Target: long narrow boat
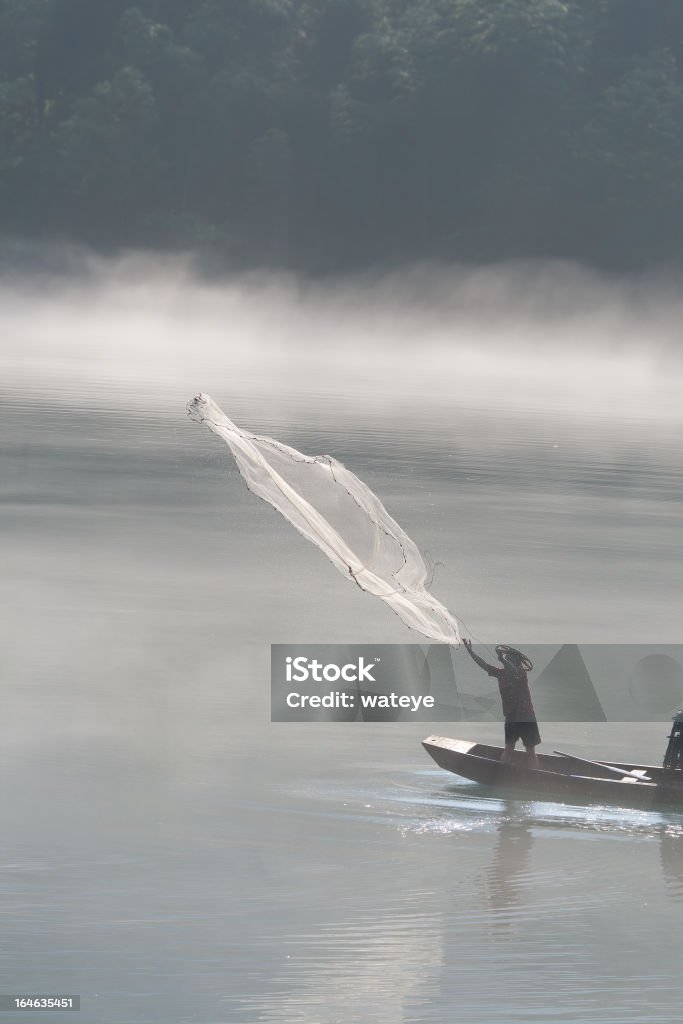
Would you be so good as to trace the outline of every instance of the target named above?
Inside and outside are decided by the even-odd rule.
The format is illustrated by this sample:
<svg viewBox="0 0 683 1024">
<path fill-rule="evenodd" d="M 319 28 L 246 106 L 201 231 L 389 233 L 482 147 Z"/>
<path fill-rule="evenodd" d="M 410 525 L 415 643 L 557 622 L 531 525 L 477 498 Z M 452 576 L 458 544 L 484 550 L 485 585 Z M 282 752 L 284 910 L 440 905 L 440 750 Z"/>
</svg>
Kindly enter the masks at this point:
<svg viewBox="0 0 683 1024">
<path fill-rule="evenodd" d="M 555 801 L 606 804 L 642 809 L 683 809 L 683 771 L 663 768 L 658 766 L 632 764 L 612 761 L 598 762 L 563 754 L 538 754 L 538 769 L 528 769 L 524 752 L 516 752 L 512 764 L 501 761 L 503 748 L 469 741 L 431 735 L 423 741 L 424 748 L 441 768 L 481 784 L 529 798 L 535 796 Z"/>
</svg>

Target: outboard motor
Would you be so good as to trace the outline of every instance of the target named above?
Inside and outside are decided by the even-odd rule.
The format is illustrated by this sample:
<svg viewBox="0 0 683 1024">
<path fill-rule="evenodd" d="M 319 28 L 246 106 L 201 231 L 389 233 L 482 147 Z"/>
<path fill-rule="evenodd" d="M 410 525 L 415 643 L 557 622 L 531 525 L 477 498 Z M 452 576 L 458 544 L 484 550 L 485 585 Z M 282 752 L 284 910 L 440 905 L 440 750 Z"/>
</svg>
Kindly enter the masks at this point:
<svg viewBox="0 0 683 1024">
<path fill-rule="evenodd" d="M 669 737 L 669 741 L 663 763 L 664 769 L 683 769 L 683 708 L 676 713 L 673 719 L 673 726 Z"/>
</svg>

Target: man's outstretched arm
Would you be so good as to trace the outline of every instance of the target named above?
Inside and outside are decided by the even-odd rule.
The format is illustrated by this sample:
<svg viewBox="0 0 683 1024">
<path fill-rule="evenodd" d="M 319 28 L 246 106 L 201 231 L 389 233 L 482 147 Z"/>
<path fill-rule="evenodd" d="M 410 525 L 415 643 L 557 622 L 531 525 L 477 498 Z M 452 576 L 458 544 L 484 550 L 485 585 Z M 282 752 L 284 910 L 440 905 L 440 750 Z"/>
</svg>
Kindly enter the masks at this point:
<svg viewBox="0 0 683 1024">
<path fill-rule="evenodd" d="M 486 671 L 489 675 L 497 677 L 500 673 L 500 669 L 487 663 L 487 662 L 476 654 L 472 649 L 472 645 L 471 640 L 463 639 L 463 643 L 469 654 L 476 664 Z"/>
</svg>

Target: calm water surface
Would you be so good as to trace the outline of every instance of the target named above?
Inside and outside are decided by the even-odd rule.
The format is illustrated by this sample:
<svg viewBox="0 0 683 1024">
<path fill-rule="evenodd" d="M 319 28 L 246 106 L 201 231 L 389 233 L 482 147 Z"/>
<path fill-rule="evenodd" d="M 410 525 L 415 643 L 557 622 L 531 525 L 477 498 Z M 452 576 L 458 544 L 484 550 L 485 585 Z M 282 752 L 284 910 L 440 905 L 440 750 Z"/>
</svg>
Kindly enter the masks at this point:
<svg viewBox="0 0 683 1024">
<path fill-rule="evenodd" d="M 385 606 L 352 587 L 274 512 L 247 492 L 221 443 L 184 417 L 184 403 L 201 387 L 238 422 L 311 452 L 333 453 L 377 491 L 400 524 L 438 561 L 434 591 L 478 636 L 533 642 L 681 642 L 681 418 L 669 402 L 677 368 L 617 379 L 623 401 L 584 388 L 579 367 L 559 361 L 546 380 L 521 393 L 497 377 L 495 340 L 489 355 L 491 374 L 462 379 L 451 349 L 393 354 L 383 338 L 376 342 L 370 378 L 341 346 L 302 350 L 288 370 L 256 338 L 247 352 L 208 336 L 209 313 L 171 366 L 142 332 L 137 338 L 142 361 L 89 358 L 79 339 L 100 329 L 128 344 L 131 312 L 101 311 L 96 304 L 72 312 L 73 337 L 53 317 L 55 297 L 11 313 L 3 376 L 1 480 L 6 543 L 2 581 L 4 698 L 0 723 L 4 841 L 0 872 L 4 923 L 0 948 L 3 992 L 81 993 L 83 1021 L 317 1024 L 516 1021 L 668 1024 L 680 1020 L 680 946 L 683 891 L 683 816 L 496 799 L 434 768 L 420 749 L 421 725 L 279 726 L 269 724 L 268 677 L 270 642 L 412 642 L 412 636 Z M 554 725 L 543 727 L 544 749 L 659 762 L 667 739 L 662 725 Z M 496 741 L 500 726 L 466 724 L 478 739 Z M 519 371 L 528 386 L 533 361 Z"/>
</svg>

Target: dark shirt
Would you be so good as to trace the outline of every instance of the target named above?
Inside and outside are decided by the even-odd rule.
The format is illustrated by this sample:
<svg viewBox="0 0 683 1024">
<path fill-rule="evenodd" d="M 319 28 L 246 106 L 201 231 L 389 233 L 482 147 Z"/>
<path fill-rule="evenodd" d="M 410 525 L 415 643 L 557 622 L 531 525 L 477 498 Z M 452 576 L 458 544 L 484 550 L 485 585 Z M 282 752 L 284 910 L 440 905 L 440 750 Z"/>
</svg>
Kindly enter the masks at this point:
<svg viewBox="0 0 683 1024">
<path fill-rule="evenodd" d="M 490 665 L 468 648 L 470 655 L 476 663 L 486 671 L 489 676 L 497 678 L 505 720 L 511 722 L 536 722 L 536 717 L 529 689 L 527 673 L 521 667 L 517 670 L 506 667 L 498 667 Z"/>
</svg>

